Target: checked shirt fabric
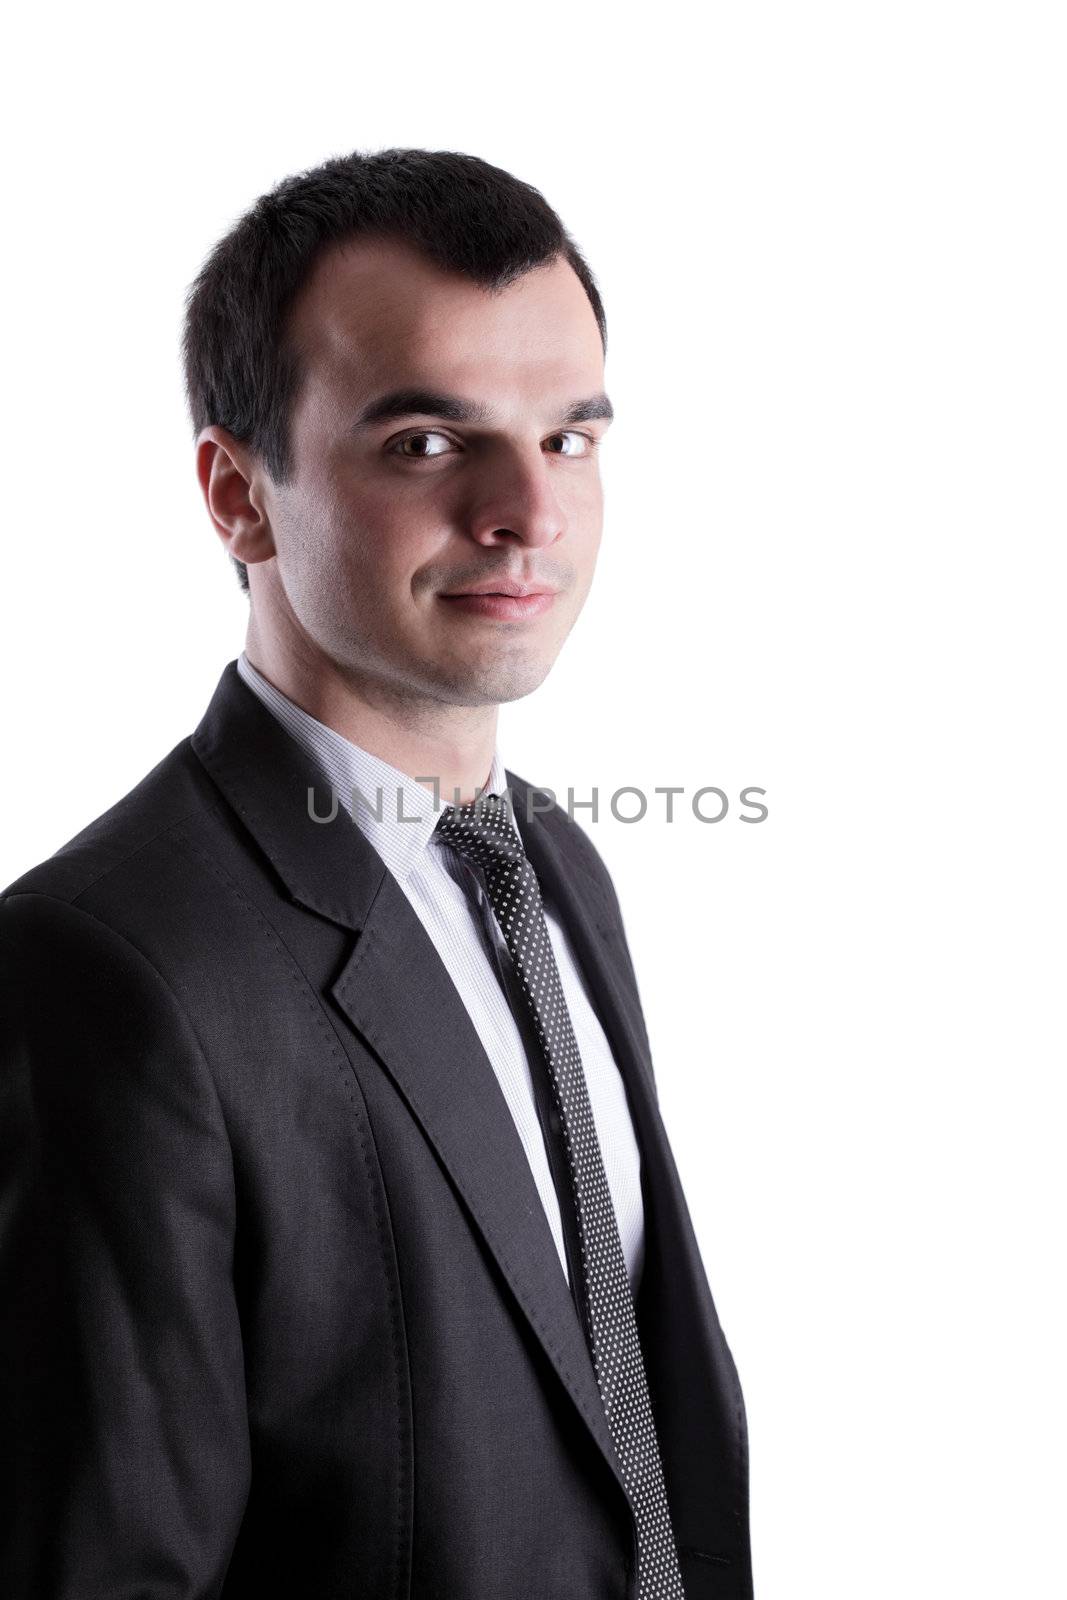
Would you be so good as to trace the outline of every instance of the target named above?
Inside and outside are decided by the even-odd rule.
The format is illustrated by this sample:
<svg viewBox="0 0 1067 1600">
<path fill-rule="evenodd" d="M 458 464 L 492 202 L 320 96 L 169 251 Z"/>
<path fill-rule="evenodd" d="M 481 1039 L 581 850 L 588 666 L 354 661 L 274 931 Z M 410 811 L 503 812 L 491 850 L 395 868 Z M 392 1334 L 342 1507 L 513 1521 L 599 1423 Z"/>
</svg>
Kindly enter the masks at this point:
<svg viewBox="0 0 1067 1600">
<path fill-rule="evenodd" d="M 629 1279 L 581 1061 L 545 919 L 539 883 L 511 819 L 507 798 L 484 794 L 468 805 L 444 807 L 435 834 L 483 872 L 487 895 L 517 971 L 545 1059 L 561 1123 L 580 1238 L 586 1329 L 598 1388 L 633 1509 L 637 1531 L 639 1600 L 685 1600 Z"/>
</svg>

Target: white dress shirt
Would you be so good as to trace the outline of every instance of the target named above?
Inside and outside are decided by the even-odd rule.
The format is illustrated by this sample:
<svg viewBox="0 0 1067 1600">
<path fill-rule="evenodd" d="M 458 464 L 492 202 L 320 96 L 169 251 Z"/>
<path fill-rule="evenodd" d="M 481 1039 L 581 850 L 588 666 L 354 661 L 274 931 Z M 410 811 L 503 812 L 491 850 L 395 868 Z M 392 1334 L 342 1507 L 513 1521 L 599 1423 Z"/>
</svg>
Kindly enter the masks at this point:
<svg viewBox="0 0 1067 1600">
<path fill-rule="evenodd" d="M 441 806 L 456 797 L 444 793 L 438 802 L 431 789 L 317 721 L 261 676 L 242 652 L 236 664 L 241 678 L 324 773 L 339 804 L 343 804 L 405 894 L 433 942 L 485 1049 L 525 1151 L 565 1275 L 568 1270 L 560 1211 L 536 1107 L 530 1065 L 522 1037 L 497 970 L 490 938 L 507 954 L 479 872 L 434 833 Z M 643 1260 L 644 1224 L 640 1180 L 640 1156 L 623 1083 L 563 926 L 546 900 L 546 920 L 581 1058 L 632 1289 L 636 1294 Z M 502 795 L 506 787 L 505 767 L 496 749 L 484 792 Z"/>
</svg>

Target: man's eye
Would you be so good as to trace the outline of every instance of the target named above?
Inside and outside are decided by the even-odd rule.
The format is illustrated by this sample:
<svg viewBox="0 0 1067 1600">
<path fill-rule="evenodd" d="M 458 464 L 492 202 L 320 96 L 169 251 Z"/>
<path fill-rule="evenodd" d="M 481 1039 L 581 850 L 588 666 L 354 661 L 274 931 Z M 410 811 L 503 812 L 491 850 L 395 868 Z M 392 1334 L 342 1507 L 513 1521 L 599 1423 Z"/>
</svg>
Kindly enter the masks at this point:
<svg viewBox="0 0 1067 1600">
<path fill-rule="evenodd" d="M 596 440 L 587 435 L 569 430 L 551 435 L 547 443 L 551 452 L 571 457 L 578 457 L 592 454 L 595 448 Z M 570 448 L 563 447 L 566 441 L 570 442 Z"/>
<path fill-rule="evenodd" d="M 409 459 L 428 459 L 448 453 L 453 447 L 453 441 L 438 431 L 425 430 L 405 437 L 397 441 L 390 447 L 391 451 Z M 545 444 L 549 451 L 570 458 L 577 458 L 592 455 L 596 447 L 596 439 L 579 432 L 566 430 L 550 435 Z"/>
<path fill-rule="evenodd" d="M 410 459 L 422 459 L 447 453 L 446 449 L 431 447 L 431 441 L 438 441 L 448 447 L 452 443 L 446 436 L 437 432 L 425 431 L 400 440 L 392 447 L 398 454 L 406 456 Z"/>
</svg>

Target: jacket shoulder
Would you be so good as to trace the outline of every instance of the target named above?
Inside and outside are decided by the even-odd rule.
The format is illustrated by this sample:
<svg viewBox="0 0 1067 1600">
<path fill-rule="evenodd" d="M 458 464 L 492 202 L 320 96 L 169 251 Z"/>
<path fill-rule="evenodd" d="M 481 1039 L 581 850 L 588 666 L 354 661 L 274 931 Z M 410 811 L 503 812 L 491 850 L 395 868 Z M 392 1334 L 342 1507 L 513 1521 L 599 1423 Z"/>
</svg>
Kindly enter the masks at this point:
<svg viewBox="0 0 1067 1600">
<path fill-rule="evenodd" d="M 0 891 L 0 901 L 19 895 L 38 894 L 73 903 L 95 884 L 130 863 L 155 840 L 195 814 L 217 808 L 217 798 L 193 751 L 190 737 L 181 741 L 129 791 L 48 857 L 34 865 Z"/>
</svg>

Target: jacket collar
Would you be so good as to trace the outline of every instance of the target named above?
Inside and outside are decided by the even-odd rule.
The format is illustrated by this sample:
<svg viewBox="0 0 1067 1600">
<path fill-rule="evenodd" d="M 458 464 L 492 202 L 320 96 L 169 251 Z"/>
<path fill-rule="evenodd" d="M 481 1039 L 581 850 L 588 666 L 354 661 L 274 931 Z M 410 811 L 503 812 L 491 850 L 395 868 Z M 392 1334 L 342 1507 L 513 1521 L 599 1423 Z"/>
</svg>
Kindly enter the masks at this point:
<svg viewBox="0 0 1067 1600">
<path fill-rule="evenodd" d="M 225 666 L 210 702 L 191 739 L 193 749 L 297 903 L 355 932 L 363 927 L 387 869 L 384 854 L 371 843 L 343 805 L 335 804 L 338 785 L 305 745 L 294 738 L 241 678 L 236 658 Z M 528 854 L 548 894 L 565 910 L 574 908 L 576 893 L 585 897 L 587 915 L 598 935 L 610 937 L 611 909 L 603 887 L 568 850 L 558 814 L 545 805 L 547 794 L 494 761 L 490 783 L 502 773 L 512 792 L 515 821 Z M 412 837 L 421 840 L 434 819 L 427 810 L 425 828 L 413 826 Z M 432 805 L 429 791 L 416 785 Z M 380 763 L 390 774 L 397 770 Z"/>
<path fill-rule="evenodd" d="M 193 749 L 278 875 L 292 899 L 312 911 L 354 931 L 362 927 L 386 872 L 385 864 L 343 807 L 335 806 L 331 783 L 319 765 L 288 733 L 276 717 L 241 680 L 235 659 L 224 668 L 210 703 L 192 737 Z"/>
<path fill-rule="evenodd" d="M 243 653 L 237 660 L 238 676 L 274 716 L 289 735 L 321 769 L 330 786 L 336 804 L 344 806 L 398 882 L 404 883 L 424 859 L 443 807 L 454 797 L 439 793 L 320 722 L 264 678 Z M 497 748 L 481 792 L 501 793 L 508 784 L 503 763 Z"/>
</svg>

